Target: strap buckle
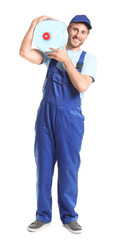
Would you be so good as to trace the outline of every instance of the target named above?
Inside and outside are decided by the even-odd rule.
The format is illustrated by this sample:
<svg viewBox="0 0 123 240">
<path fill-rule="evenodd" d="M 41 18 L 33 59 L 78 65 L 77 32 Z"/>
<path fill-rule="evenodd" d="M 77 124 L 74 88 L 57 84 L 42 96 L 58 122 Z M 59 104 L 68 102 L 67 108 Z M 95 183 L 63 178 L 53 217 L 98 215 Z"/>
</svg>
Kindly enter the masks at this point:
<svg viewBox="0 0 123 240">
<path fill-rule="evenodd" d="M 81 70 L 83 65 L 83 63 L 77 62 L 76 68 Z"/>
</svg>

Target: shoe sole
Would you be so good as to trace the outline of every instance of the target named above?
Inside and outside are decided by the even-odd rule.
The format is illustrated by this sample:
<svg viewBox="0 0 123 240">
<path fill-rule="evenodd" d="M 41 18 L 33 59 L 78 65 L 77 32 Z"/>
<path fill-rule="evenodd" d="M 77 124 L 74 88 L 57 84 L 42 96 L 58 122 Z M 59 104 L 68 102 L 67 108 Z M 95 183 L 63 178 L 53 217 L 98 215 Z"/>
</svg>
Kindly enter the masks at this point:
<svg viewBox="0 0 123 240">
<path fill-rule="evenodd" d="M 78 234 L 82 232 L 82 230 L 75 231 L 71 229 L 68 225 L 64 224 L 62 225 L 69 230 L 69 231 L 73 233 Z"/>
<path fill-rule="evenodd" d="M 29 227 L 27 227 L 27 231 L 31 232 L 35 232 L 39 231 L 44 228 L 50 225 L 52 223 L 47 223 L 42 226 L 36 229 L 33 229 Z"/>
</svg>

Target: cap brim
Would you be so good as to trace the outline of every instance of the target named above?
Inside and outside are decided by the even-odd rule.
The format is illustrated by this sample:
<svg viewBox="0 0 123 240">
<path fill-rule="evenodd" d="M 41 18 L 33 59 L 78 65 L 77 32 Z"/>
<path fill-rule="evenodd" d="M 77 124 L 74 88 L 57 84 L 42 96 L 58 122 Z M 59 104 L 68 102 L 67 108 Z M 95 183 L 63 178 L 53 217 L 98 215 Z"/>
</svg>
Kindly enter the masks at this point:
<svg viewBox="0 0 123 240">
<path fill-rule="evenodd" d="M 73 22 L 76 23 L 83 23 L 90 29 L 92 29 L 92 26 L 86 22 L 82 21 L 80 21 L 76 20 L 78 21 L 71 21 L 70 24 Z"/>
</svg>

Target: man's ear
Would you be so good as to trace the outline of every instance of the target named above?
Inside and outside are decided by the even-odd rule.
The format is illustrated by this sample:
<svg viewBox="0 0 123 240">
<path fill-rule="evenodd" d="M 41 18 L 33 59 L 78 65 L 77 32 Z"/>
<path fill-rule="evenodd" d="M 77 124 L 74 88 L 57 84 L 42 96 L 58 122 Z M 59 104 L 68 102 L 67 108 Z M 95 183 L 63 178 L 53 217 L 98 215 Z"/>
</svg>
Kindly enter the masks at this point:
<svg viewBox="0 0 123 240">
<path fill-rule="evenodd" d="M 71 26 L 69 24 L 67 28 L 68 31 L 68 33 Z"/>
<path fill-rule="evenodd" d="M 86 38 L 87 40 L 88 37 L 90 32 L 89 30 Z"/>
</svg>

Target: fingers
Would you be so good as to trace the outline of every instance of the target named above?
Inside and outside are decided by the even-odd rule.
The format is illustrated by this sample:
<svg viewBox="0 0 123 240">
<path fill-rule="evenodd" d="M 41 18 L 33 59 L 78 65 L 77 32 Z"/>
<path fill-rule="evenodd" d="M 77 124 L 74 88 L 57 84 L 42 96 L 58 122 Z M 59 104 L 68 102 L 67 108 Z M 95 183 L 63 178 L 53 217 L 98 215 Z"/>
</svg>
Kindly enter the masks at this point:
<svg viewBox="0 0 123 240">
<path fill-rule="evenodd" d="M 62 49 L 48 48 L 56 52 L 60 51 L 61 50 L 66 50 L 66 46 L 68 45 L 64 45 Z"/>
<path fill-rule="evenodd" d="M 49 52 L 45 52 L 48 57 L 50 58 L 54 58 L 55 60 L 55 58 L 54 54 Z"/>
<path fill-rule="evenodd" d="M 41 21 L 48 19 L 50 19 L 58 21 L 58 20 L 52 17 L 43 15 L 43 16 L 38 17 L 33 20 L 31 24 L 34 25 L 36 25 Z"/>
<path fill-rule="evenodd" d="M 52 19 L 58 21 L 58 20 L 52 17 L 49 17 L 47 16 L 48 19 Z"/>
<path fill-rule="evenodd" d="M 57 52 L 58 52 L 59 49 L 51 48 L 50 49 Z"/>
<path fill-rule="evenodd" d="M 38 18 L 37 19 L 38 22 L 48 19 L 56 20 L 57 21 L 55 18 L 48 16 L 42 15 L 44 16 L 42 16 Z"/>
<path fill-rule="evenodd" d="M 53 56 L 55 56 L 56 53 L 50 52 L 44 52 L 46 53 L 48 57 Z"/>
<path fill-rule="evenodd" d="M 45 52 L 48 57 L 55 59 L 57 59 L 57 53 L 55 52 Z M 54 49 L 54 48 L 53 47 L 53 49 Z"/>
</svg>

